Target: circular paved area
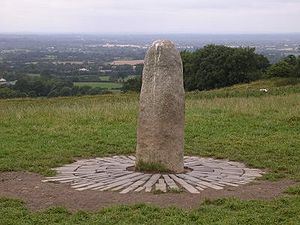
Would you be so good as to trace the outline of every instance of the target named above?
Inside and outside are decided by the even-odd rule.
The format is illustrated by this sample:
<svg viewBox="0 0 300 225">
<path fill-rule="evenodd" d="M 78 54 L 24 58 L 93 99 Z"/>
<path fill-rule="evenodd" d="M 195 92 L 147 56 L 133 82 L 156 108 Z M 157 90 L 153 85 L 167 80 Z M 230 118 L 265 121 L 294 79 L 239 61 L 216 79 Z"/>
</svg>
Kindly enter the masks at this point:
<svg viewBox="0 0 300 225">
<path fill-rule="evenodd" d="M 58 172 L 57 176 L 48 178 L 43 182 L 53 182 L 68 183 L 77 190 L 81 191 L 85 190 L 112 191 L 117 191 L 123 194 L 130 192 L 142 192 L 140 191 L 151 192 L 185 191 L 196 194 L 207 188 L 218 190 L 222 189 L 226 186 L 237 186 L 249 183 L 258 177 L 261 177 L 263 173 L 262 170 L 246 168 L 244 164 L 237 162 L 208 158 L 192 157 L 188 156 L 184 157 L 184 165 L 189 172 L 178 174 L 157 173 L 153 174 L 127 170 L 135 164 L 135 156 L 114 156 L 109 157 L 82 160 L 54 169 Z"/>
</svg>

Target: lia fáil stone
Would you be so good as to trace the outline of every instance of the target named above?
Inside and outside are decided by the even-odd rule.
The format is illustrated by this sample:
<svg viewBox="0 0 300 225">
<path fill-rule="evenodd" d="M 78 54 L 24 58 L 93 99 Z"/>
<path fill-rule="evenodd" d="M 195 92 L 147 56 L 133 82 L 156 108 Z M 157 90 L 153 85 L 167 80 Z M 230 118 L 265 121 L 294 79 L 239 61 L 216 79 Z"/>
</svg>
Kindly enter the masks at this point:
<svg viewBox="0 0 300 225">
<path fill-rule="evenodd" d="M 48 178 L 43 182 L 53 182 L 68 183 L 75 189 L 79 191 L 89 190 L 108 191 L 118 191 L 120 194 L 157 191 L 165 192 L 170 191 L 186 191 L 190 193 L 197 194 L 208 188 L 220 190 L 227 186 L 235 187 L 249 183 L 258 177 L 262 176 L 263 171 L 247 168 L 242 163 L 225 160 L 220 160 L 183 155 L 184 141 L 184 102 L 183 71 L 181 58 L 173 43 L 169 41 L 155 41 L 146 54 L 140 103 L 139 119 L 138 123 L 136 156 L 118 156 L 79 160 L 71 164 L 56 168 L 57 176 Z M 135 164 L 140 171 L 131 171 Z M 137 166 L 143 163 L 144 169 Z M 164 169 L 169 173 L 162 173 Z"/>
<path fill-rule="evenodd" d="M 183 70 L 181 57 L 174 44 L 171 41 L 163 40 L 154 42 L 146 54 L 142 81 L 142 86 L 140 98 L 138 127 L 137 134 L 137 147 L 136 151 L 137 163 L 143 163 L 148 164 L 161 165 L 169 171 L 179 173 L 184 171 L 183 161 L 184 135 L 184 111 L 185 105 L 183 79 Z"/>
</svg>

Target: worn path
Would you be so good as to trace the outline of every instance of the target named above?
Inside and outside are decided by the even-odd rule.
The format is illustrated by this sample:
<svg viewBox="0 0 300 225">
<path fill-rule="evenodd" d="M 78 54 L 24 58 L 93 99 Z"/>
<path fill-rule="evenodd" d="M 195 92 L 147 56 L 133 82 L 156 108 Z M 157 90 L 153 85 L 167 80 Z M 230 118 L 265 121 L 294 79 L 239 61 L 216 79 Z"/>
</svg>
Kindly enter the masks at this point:
<svg viewBox="0 0 300 225">
<path fill-rule="evenodd" d="M 281 180 L 276 182 L 262 181 L 255 181 L 251 183 L 237 187 L 227 186 L 221 190 L 217 190 L 210 188 L 205 189 L 199 194 L 191 194 L 187 192 L 158 194 L 148 193 L 143 192 L 135 193 L 121 194 L 117 192 L 105 191 L 107 192 L 100 192 L 96 190 L 90 190 L 78 191 L 71 188 L 69 184 L 53 183 L 43 183 L 44 177 L 37 174 L 25 172 L 5 172 L 0 174 L 0 197 L 4 197 L 15 198 L 23 200 L 31 210 L 39 210 L 54 206 L 63 206 L 73 211 L 84 210 L 96 211 L 104 207 L 123 204 L 148 203 L 163 207 L 174 206 L 188 209 L 198 207 L 203 200 L 208 199 L 214 200 L 218 198 L 229 197 L 236 197 L 242 199 L 261 199 L 268 200 L 280 196 L 286 188 L 296 183 L 289 180 Z"/>
</svg>

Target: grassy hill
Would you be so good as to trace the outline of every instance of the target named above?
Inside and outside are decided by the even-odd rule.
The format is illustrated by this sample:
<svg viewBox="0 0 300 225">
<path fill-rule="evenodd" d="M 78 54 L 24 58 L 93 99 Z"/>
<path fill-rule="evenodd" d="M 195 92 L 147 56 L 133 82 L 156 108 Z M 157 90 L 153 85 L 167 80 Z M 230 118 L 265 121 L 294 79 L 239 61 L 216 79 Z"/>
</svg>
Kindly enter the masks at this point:
<svg viewBox="0 0 300 225">
<path fill-rule="evenodd" d="M 212 156 L 218 158 L 225 158 L 244 162 L 249 166 L 266 169 L 268 173 L 262 178 L 271 180 L 286 178 L 300 181 L 300 84 L 297 80 L 273 79 L 204 92 L 187 93 L 186 103 L 185 155 Z M 115 154 L 133 154 L 135 150 L 136 128 L 136 122 L 138 109 L 138 94 L 116 94 L 112 95 L 46 99 L 30 99 L 0 100 L 0 113 L 1 117 L 0 128 L 1 145 L 0 152 L 0 171 L 30 171 L 47 175 L 54 174 L 50 169 L 70 162 L 79 157 L 88 157 L 103 156 Z M 271 202 L 257 201 L 221 200 L 204 204 L 198 210 L 187 212 L 177 209 L 160 209 L 143 205 L 131 207 L 120 207 L 104 210 L 97 214 L 80 213 L 72 215 L 63 210 L 59 209 L 33 214 L 29 213 L 20 202 L 6 199 L 0 199 L 0 214 L 5 216 L 1 218 L 2 224 L 40 224 L 44 221 L 54 224 L 55 218 L 61 218 L 56 224 L 140 224 L 142 220 L 146 224 L 206 224 L 299 224 L 300 199 L 299 188 L 290 191 L 293 195 L 278 199 Z M 24 223 L 15 215 L 25 215 Z M 260 92 L 260 87 L 268 89 L 268 93 Z"/>
<path fill-rule="evenodd" d="M 209 90 L 211 91 L 193 92 L 187 96 L 194 96 L 193 93 L 195 94 L 196 98 L 201 98 L 224 97 L 252 97 L 250 96 L 256 97 L 274 95 L 287 95 L 293 93 L 300 93 L 300 79 L 294 78 L 273 78 L 269 79 L 261 80 L 245 84 L 239 84 L 219 89 Z M 260 91 L 260 89 L 267 89 L 267 92 Z"/>
<path fill-rule="evenodd" d="M 73 161 L 74 158 L 100 156 L 115 154 L 129 154 L 135 152 L 136 126 L 138 107 L 138 94 L 115 94 L 111 95 L 45 99 L 26 99 L 0 100 L 1 126 L 0 133 L 1 137 L 0 166 L 0 171 L 25 170 L 41 173 L 47 175 L 52 174 L 51 168 Z M 300 179 L 300 141 L 299 137 L 300 121 L 300 88 L 299 84 L 291 86 L 277 86 L 276 83 L 285 81 L 276 79 L 205 92 L 198 92 L 188 93 L 186 99 L 186 109 L 185 148 L 186 154 L 190 154 L 223 158 L 242 161 L 251 166 L 270 169 L 270 173 L 265 177 L 287 177 Z M 269 89 L 269 93 L 263 93 L 259 91 L 260 86 Z"/>
</svg>

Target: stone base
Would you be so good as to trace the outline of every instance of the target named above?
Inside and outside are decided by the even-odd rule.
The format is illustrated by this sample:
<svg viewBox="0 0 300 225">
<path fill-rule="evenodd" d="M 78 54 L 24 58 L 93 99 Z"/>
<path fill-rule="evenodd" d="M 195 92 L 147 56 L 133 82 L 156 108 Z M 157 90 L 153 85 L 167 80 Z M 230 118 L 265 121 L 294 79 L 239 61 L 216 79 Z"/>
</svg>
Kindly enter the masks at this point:
<svg viewBox="0 0 300 225">
<path fill-rule="evenodd" d="M 123 194 L 131 192 L 175 192 L 186 191 L 195 194 L 199 194 L 203 189 L 210 188 L 217 190 L 221 190 L 226 186 L 237 186 L 249 183 L 258 177 L 262 177 L 263 171 L 256 169 L 252 169 L 246 168 L 244 164 L 237 162 L 208 158 L 192 157 L 188 156 L 184 157 L 184 165 L 188 172 L 175 174 L 169 173 L 146 173 L 133 171 L 127 168 L 132 168 L 135 164 L 135 156 L 115 156 L 113 157 L 107 157 L 83 160 L 80 160 L 68 165 L 54 169 L 59 173 L 54 177 L 50 177 L 42 182 L 52 182 L 69 183 L 71 187 L 80 191 L 87 190 L 110 191 L 117 191 Z"/>
</svg>

